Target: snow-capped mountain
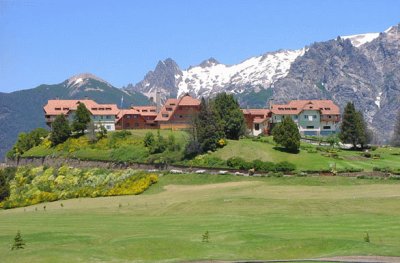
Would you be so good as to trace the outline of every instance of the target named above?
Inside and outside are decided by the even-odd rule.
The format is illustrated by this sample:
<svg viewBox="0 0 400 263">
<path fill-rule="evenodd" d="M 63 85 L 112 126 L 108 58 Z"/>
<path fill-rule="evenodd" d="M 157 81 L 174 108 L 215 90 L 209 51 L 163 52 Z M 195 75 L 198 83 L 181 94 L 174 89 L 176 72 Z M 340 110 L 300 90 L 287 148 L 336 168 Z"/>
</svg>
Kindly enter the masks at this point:
<svg viewBox="0 0 400 263">
<path fill-rule="evenodd" d="M 400 108 L 400 36 L 399 31 L 400 25 L 396 25 L 380 33 L 369 33 L 344 36 L 322 42 L 317 42 L 298 50 L 282 50 L 253 57 L 234 65 L 226 65 L 212 58 L 207 60 L 196 66 L 183 70 L 171 58 L 159 62 L 155 70 L 148 73 L 143 80 L 135 85 L 129 84 L 126 90 L 130 92 L 135 91 L 144 93 L 147 97 L 154 97 L 157 90 L 161 92 L 162 98 L 175 97 L 187 92 L 197 97 L 206 96 L 212 96 L 220 92 L 234 93 L 242 107 L 265 107 L 271 97 L 276 101 L 286 101 L 292 99 L 332 99 L 342 107 L 349 101 L 353 101 L 358 108 L 362 110 L 367 120 L 380 134 L 384 134 L 387 138 L 392 130 L 392 124 L 389 120 L 394 119 L 394 115 Z"/>
<path fill-rule="evenodd" d="M 178 96 L 187 92 L 201 96 L 209 96 L 222 91 L 228 86 L 231 93 L 243 93 L 246 86 L 256 86 L 269 87 L 279 79 L 286 76 L 289 71 L 291 63 L 298 57 L 304 55 L 305 49 L 299 50 L 284 50 L 266 54 L 248 59 L 238 64 L 232 65 L 228 65 L 222 64 L 212 58 L 203 62 L 198 66 L 182 71 L 182 75 L 177 75 L 178 91 Z"/>
</svg>

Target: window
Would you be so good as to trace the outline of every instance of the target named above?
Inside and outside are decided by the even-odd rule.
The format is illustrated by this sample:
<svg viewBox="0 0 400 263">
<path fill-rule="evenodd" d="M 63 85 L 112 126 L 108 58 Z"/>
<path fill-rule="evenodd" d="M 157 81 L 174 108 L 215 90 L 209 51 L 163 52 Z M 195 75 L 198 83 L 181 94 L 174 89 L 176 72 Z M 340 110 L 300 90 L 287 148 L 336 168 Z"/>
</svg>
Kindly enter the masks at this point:
<svg viewBox="0 0 400 263">
<path fill-rule="evenodd" d="M 111 125 L 106 125 L 106 129 L 109 130 L 111 130 Z"/>
<path fill-rule="evenodd" d="M 165 109 L 168 111 L 172 111 L 172 108 L 169 107 Z"/>
<path fill-rule="evenodd" d="M 306 126 L 307 129 L 314 129 L 314 126 Z"/>
<path fill-rule="evenodd" d="M 162 117 L 167 118 L 168 118 L 168 114 L 162 114 Z"/>
<path fill-rule="evenodd" d="M 131 115 L 126 115 L 125 118 L 130 119 L 131 117 Z"/>
<path fill-rule="evenodd" d="M 313 118 L 316 119 L 317 119 L 317 115 L 313 115 Z"/>
<path fill-rule="evenodd" d="M 147 108 L 146 110 L 144 109 L 143 109 L 142 112 L 148 112 Z"/>
<path fill-rule="evenodd" d="M 183 118 L 183 115 L 179 115 L 179 118 Z"/>
<path fill-rule="evenodd" d="M 329 114 L 328 118 L 332 118 L 331 114 L 330 116 Z"/>
<path fill-rule="evenodd" d="M 55 110 L 61 110 L 61 108 L 55 108 Z"/>
<path fill-rule="evenodd" d="M 323 126 L 323 129 L 331 129 L 331 126 Z"/>
<path fill-rule="evenodd" d="M 293 119 L 296 120 L 298 119 L 298 116 L 297 115 L 293 115 Z"/>
<path fill-rule="evenodd" d="M 304 115 L 304 119 L 308 119 L 308 115 Z"/>
<path fill-rule="evenodd" d="M 260 126 L 257 122 L 255 125 L 255 129 L 257 132 L 260 128 Z"/>
<path fill-rule="evenodd" d="M 107 114 L 106 119 L 111 119 L 111 117 L 112 116 L 108 115 Z"/>
<path fill-rule="evenodd" d="M 138 115 L 133 115 L 133 118 L 136 119 L 138 118 Z"/>
</svg>

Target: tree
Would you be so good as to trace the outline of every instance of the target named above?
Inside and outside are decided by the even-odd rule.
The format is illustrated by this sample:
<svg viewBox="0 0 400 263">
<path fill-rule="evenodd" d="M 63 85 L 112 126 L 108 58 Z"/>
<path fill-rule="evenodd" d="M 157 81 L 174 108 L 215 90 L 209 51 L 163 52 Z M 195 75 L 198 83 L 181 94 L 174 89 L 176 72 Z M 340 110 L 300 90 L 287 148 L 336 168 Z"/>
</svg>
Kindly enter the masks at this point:
<svg viewBox="0 0 400 263">
<path fill-rule="evenodd" d="M 358 115 L 356 111 L 353 103 L 349 102 L 346 106 L 344 110 L 343 116 L 343 120 L 340 127 L 340 132 L 339 136 L 340 140 L 344 143 L 351 143 L 355 149 L 357 147 L 358 139 L 359 131 L 358 133 L 359 128 L 357 127 L 359 119 Z"/>
<path fill-rule="evenodd" d="M 65 116 L 62 114 L 57 116 L 52 124 L 52 130 L 50 136 L 50 140 L 53 146 L 55 146 L 66 141 L 70 136 L 71 134 L 71 130 L 68 121 Z"/>
<path fill-rule="evenodd" d="M 391 144 L 394 146 L 400 147 L 400 109 L 399 111 L 395 122 L 394 131 Z"/>
<path fill-rule="evenodd" d="M 204 98 L 202 98 L 200 106 L 200 110 L 196 119 L 195 120 L 195 129 L 197 133 L 196 137 L 200 145 L 202 152 L 212 151 L 216 150 L 219 139 L 223 138 L 224 134 L 215 113 L 209 103 L 208 104 Z"/>
<path fill-rule="evenodd" d="M 284 147 L 287 151 L 292 152 L 298 152 L 300 145 L 300 141 L 301 137 L 298 128 L 296 124 L 292 119 L 292 118 L 285 116 L 282 121 L 281 123 L 276 124 L 272 131 L 273 139 L 276 143 Z"/>
<path fill-rule="evenodd" d="M 231 139 L 237 140 L 241 136 L 245 134 L 246 129 L 244 116 L 240 108 L 239 104 L 232 94 L 228 94 L 224 93 L 219 93 L 212 101 L 212 105 L 219 121 L 226 138 Z"/>
<path fill-rule="evenodd" d="M 96 127 L 93 121 L 91 120 L 88 125 L 87 128 L 87 135 L 90 143 L 95 143 L 97 140 L 96 131 Z"/>
<path fill-rule="evenodd" d="M 372 138 L 372 131 L 369 129 L 368 128 L 367 124 L 364 119 L 362 112 L 358 111 L 357 113 L 356 111 L 356 123 L 357 139 L 357 143 L 360 144 L 362 150 L 363 148 L 364 150 L 365 145 L 371 142 Z"/>
<path fill-rule="evenodd" d="M 17 140 L 12 149 L 7 153 L 7 157 L 11 159 L 12 159 L 19 156 L 28 150 L 35 146 L 39 145 L 44 138 L 48 136 L 49 133 L 50 132 L 43 128 L 37 128 L 28 133 L 21 132 L 18 136 Z"/>
<path fill-rule="evenodd" d="M 144 139 L 143 143 L 144 141 L 144 146 L 147 147 L 151 147 L 154 143 L 155 141 L 154 136 L 152 132 L 147 132 L 145 135 Z"/>
<path fill-rule="evenodd" d="M 20 249 L 24 249 L 25 245 L 25 243 L 22 238 L 20 231 L 18 231 L 14 239 L 14 242 L 11 249 L 12 250 L 16 249 L 16 250 Z"/>
<path fill-rule="evenodd" d="M 99 130 L 97 134 L 97 138 L 100 140 L 101 139 L 107 137 L 107 130 L 103 124 L 101 123 L 100 122 Z"/>
<path fill-rule="evenodd" d="M 81 103 L 80 102 L 75 113 L 72 125 L 72 130 L 77 133 L 83 135 L 91 119 L 91 115 L 90 111 L 86 108 L 85 104 Z"/>
</svg>

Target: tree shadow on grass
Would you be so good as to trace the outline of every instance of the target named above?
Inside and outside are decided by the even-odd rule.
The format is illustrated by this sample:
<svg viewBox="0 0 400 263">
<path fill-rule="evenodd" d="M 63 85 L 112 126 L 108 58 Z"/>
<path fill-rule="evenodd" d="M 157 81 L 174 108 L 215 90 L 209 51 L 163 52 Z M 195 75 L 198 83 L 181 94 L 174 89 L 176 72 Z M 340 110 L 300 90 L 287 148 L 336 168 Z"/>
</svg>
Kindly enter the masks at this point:
<svg viewBox="0 0 400 263">
<path fill-rule="evenodd" d="M 297 154 L 301 151 L 297 150 L 293 151 L 294 150 L 289 150 L 283 147 L 282 147 L 277 146 L 273 147 L 273 149 L 281 152 L 292 154 Z"/>
</svg>

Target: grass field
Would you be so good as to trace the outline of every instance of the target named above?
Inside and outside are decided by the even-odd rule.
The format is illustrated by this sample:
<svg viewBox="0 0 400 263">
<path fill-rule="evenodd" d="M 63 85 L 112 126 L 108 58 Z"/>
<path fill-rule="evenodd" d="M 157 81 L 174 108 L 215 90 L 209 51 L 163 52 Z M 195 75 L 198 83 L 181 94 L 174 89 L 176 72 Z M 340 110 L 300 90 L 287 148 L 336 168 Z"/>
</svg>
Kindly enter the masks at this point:
<svg viewBox="0 0 400 263">
<path fill-rule="evenodd" d="M 400 182 L 395 180 L 361 179 L 338 177 L 303 177 L 257 178 L 222 175 L 165 175 L 143 195 L 85 199 L 72 199 L 23 208 L 0 211 L 0 262 L 96 262 L 101 261 L 128 262 L 173 262 L 202 259 L 259 259 L 310 258 L 343 255 L 381 255 L 400 256 Z M 17 251 L 8 250 L 18 229 L 27 243 L 26 249 Z M 202 234 L 209 230 L 210 238 L 208 243 L 202 242 Z M 365 231 L 369 233 L 371 243 L 364 242 Z"/>
<path fill-rule="evenodd" d="M 235 157 L 239 156 L 248 161 L 259 159 L 263 161 L 269 161 L 273 162 L 288 161 L 295 164 L 298 170 L 312 170 L 329 169 L 331 165 L 336 164 L 337 169 L 346 168 L 360 168 L 370 172 L 375 167 L 389 167 L 393 169 L 400 169 L 400 155 L 393 155 L 394 152 L 400 154 L 400 149 L 391 147 L 385 148 L 379 148 L 371 153 L 376 154 L 380 154 L 381 158 L 377 159 L 361 157 L 358 151 L 343 150 L 338 152 L 339 158 L 325 157 L 319 152 L 309 153 L 303 149 L 297 154 L 283 152 L 276 149 L 271 138 L 268 138 L 268 143 L 257 141 L 253 141 L 250 139 L 245 139 L 238 141 L 229 140 L 227 146 L 211 154 L 213 156 L 226 160 L 231 157 Z M 314 149 L 316 148 L 316 146 L 305 143 L 301 145 Z"/>
<path fill-rule="evenodd" d="M 372 171 L 374 167 L 396 169 L 400 169 L 400 148 L 379 148 L 371 153 L 380 155 L 379 159 L 362 157 L 359 151 L 342 150 L 337 153 L 339 158 L 335 158 L 323 156 L 323 152 L 316 151 L 316 146 L 306 143 L 302 143 L 302 148 L 298 154 L 289 153 L 278 150 L 272 140 L 272 137 L 267 137 L 260 141 L 253 141 L 252 139 L 228 140 L 227 146 L 212 153 L 208 156 L 220 158 L 225 161 L 231 157 L 240 157 L 248 161 L 259 159 L 263 161 L 279 162 L 286 161 L 296 164 L 297 170 L 329 170 L 331 166 L 336 165 L 337 169 L 352 168 L 364 169 L 366 171 Z M 176 139 L 176 143 L 180 145 L 180 150 L 172 152 L 167 151 L 161 154 L 150 155 L 147 148 L 143 144 L 143 139 L 146 133 L 150 131 L 156 134 L 157 130 L 129 130 L 132 134 L 126 138 L 113 141 L 112 136 L 113 133 L 109 133 L 108 138 L 101 140 L 94 144 L 88 144 L 87 139 L 82 141 L 72 139 L 54 148 L 47 148 L 43 145 L 38 146 L 31 149 L 24 153 L 24 157 L 62 156 L 88 160 L 99 160 L 118 161 L 147 162 L 159 158 L 169 158 L 171 162 L 177 161 L 183 158 L 183 152 L 185 145 L 189 138 L 189 134 L 183 131 L 160 130 L 162 136 L 167 139 L 169 135 L 174 135 Z M 315 151 L 311 153 L 305 149 L 311 149 Z M 188 164 L 190 161 L 182 162 Z"/>
</svg>

